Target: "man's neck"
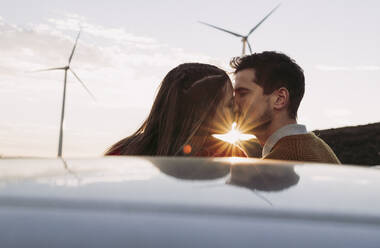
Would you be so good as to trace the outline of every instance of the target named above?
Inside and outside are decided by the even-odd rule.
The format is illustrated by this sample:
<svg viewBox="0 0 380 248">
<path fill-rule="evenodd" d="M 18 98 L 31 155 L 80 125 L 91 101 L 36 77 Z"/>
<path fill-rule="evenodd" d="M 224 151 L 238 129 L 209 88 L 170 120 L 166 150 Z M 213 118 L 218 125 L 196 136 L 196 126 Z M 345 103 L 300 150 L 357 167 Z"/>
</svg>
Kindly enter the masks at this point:
<svg viewBox="0 0 380 248">
<path fill-rule="evenodd" d="M 290 119 L 286 118 L 288 119 L 275 120 L 274 119 L 266 129 L 256 133 L 255 135 L 262 147 L 264 145 L 270 136 L 279 129 L 287 125 L 292 124 L 297 124 L 297 121 L 294 119 Z"/>
</svg>

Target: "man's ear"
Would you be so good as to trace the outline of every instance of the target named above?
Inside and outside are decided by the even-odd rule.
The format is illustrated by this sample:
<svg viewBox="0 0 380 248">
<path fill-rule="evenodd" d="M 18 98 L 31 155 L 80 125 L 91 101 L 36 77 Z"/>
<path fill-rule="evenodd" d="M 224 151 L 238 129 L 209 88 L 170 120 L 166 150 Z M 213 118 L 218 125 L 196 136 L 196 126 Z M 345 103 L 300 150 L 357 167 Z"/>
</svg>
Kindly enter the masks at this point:
<svg viewBox="0 0 380 248">
<path fill-rule="evenodd" d="M 273 108 L 276 110 L 281 110 L 287 107 L 289 103 L 290 97 L 289 92 L 286 87 L 281 87 L 273 92 Z"/>
</svg>

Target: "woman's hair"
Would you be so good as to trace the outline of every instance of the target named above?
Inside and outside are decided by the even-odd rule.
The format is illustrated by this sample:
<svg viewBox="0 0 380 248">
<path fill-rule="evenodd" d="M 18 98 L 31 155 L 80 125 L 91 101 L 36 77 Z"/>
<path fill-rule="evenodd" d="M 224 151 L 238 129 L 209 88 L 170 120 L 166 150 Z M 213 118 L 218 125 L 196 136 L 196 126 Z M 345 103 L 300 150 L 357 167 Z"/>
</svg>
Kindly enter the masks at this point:
<svg viewBox="0 0 380 248">
<path fill-rule="evenodd" d="M 138 130 L 135 133 L 113 145 L 106 153 L 106 155 L 158 155 L 162 156 L 175 155 L 181 155 L 184 145 L 191 145 L 194 154 L 205 143 L 205 138 L 211 134 L 206 127 L 213 117 L 217 107 L 220 103 L 230 82 L 229 78 L 225 71 L 209 64 L 193 63 L 186 63 L 178 66 L 170 71 L 162 81 L 158 92 L 149 115 Z"/>
</svg>

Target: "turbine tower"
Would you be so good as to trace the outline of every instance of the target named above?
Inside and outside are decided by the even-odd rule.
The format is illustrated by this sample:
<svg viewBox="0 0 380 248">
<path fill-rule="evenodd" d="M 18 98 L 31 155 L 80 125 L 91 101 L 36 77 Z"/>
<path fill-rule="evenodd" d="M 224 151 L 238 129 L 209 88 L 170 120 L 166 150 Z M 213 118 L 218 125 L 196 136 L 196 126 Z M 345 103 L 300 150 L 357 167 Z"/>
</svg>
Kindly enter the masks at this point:
<svg viewBox="0 0 380 248">
<path fill-rule="evenodd" d="M 68 64 L 67 65 L 63 67 L 51 68 L 34 71 L 35 72 L 47 71 L 56 70 L 64 70 L 64 83 L 63 92 L 62 107 L 61 112 L 60 127 L 59 136 L 58 153 L 57 157 L 62 157 L 62 153 L 63 133 L 63 126 L 65 111 L 66 90 L 67 78 L 68 71 L 70 71 L 81 84 L 90 96 L 95 100 L 96 100 L 94 96 L 86 86 L 84 83 L 78 76 L 70 67 L 73 56 L 80 36 L 81 30 L 80 30 L 76 38 L 75 43 L 71 52 L 70 56 L 68 60 Z"/>
<path fill-rule="evenodd" d="M 200 21 L 199 20 L 200 23 L 219 30 L 230 34 L 235 36 L 241 38 L 242 44 L 242 55 L 243 57 L 245 55 L 246 47 L 247 44 L 251 54 L 252 54 L 252 49 L 250 44 L 248 40 L 248 37 L 273 13 L 281 4 L 279 4 L 269 12 L 260 22 L 249 31 L 247 35 L 242 35 L 213 25 Z"/>
</svg>

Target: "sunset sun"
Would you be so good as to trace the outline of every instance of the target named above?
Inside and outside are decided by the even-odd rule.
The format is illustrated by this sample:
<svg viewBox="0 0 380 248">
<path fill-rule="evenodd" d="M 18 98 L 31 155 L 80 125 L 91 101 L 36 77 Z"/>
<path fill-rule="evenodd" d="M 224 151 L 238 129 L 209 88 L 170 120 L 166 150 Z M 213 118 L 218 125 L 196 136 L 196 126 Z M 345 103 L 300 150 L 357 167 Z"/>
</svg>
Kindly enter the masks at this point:
<svg viewBox="0 0 380 248">
<path fill-rule="evenodd" d="M 235 121 L 232 125 L 232 126 L 230 131 L 224 134 L 213 134 L 213 137 L 229 143 L 234 144 L 239 141 L 244 141 L 249 140 L 256 137 L 254 135 L 241 133 L 237 128 L 236 130 L 236 125 Z"/>
</svg>

